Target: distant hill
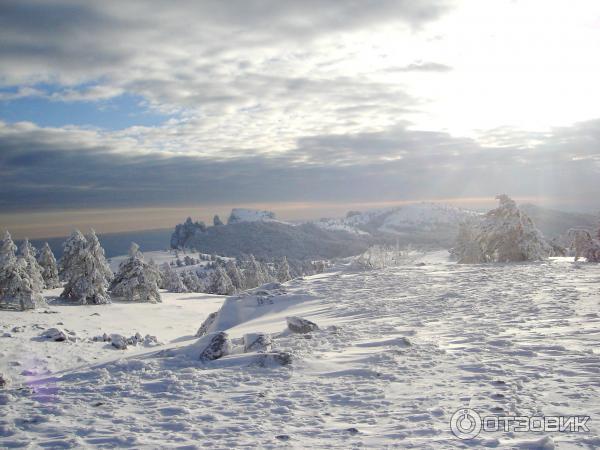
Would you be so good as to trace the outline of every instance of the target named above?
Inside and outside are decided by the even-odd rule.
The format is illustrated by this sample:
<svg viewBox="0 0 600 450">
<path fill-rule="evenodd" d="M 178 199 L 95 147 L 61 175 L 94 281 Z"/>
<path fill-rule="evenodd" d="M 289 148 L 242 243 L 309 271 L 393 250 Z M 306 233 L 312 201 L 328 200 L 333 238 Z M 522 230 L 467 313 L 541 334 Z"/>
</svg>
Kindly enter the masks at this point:
<svg viewBox="0 0 600 450">
<path fill-rule="evenodd" d="M 270 220 L 259 220 L 247 222 L 238 222 L 219 226 L 209 227 L 203 230 L 200 226 L 190 233 L 190 228 L 196 226 L 193 224 L 173 236 L 171 243 L 173 247 L 178 247 L 194 249 L 204 253 L 215 254 L 226 256 L 238 256 L 244 254 L 252 254 L 259 258 L 271 259 L 286 256 L 291 259 L 297 260 L 316 259 L 326 259 L 356 255 L 366 250 L 371 243 L 371 239 L 366 239 L 346 232 L 325 230 L 309 223 L 298 225 L 293 225 Z M 183 235 L 183 240 L 177 237 Z"/>
<path fill-rule="evenodd" d="M 322 219 L 313 223 L 321 228 L 333 230 L 345 230 L 352 233 L 369 235 L 383 242 L 392 243 L 398 242 L 401 246 L 409 244 L 422 248 L 447 248 L 451 247 L 458 232 L 459 224 L 466 219 L 481 214 L 477 212 L 441 204 L 424 202 L 391 208 L 361 212 L 355 211 L 349 212 L 345 218 L 331 219 Z"/>
<path fill-rule="evenodd" d="M 565 212 L 547 208 L 540 207 L 532 204 L 524 204 L 519 207 L 528 215 L 547 238 L 554 238 L 562 236 L 571 228 L 586 228 L 594 231 L 598 228 L 600 216 L 591 214 Z"/>
</svg>

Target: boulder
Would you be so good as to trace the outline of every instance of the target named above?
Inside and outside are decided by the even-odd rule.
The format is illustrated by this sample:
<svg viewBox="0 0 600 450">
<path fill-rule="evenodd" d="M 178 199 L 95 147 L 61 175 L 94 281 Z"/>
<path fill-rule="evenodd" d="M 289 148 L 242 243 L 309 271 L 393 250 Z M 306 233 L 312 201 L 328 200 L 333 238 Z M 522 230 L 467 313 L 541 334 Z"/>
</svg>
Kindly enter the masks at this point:
<svg viewBox="0 0 600 450">
<path fill-rule="evenodd" d="M 5 375 L 2 373 L 0 373 L 0 389 L 7 387 L 10 383 L 10 381 L 7 375 Z"/>
<path fill-rule="evenodd" d="M 251 333 L 244 335 L 243 341 L 244 343 L 244 352 L 269 352 L 272 348 L 272 343 L 270 335 L 262 333 Z"/>
<path fill-rule="evenodd" d="M 200 359 L 209 361 L 218 359 L 231 353 L 232 349 L 232 343 L 227 333 L 223 332 L 218 332 L 211 335 L 210 340 L 208 344 L 200 354 Z"/>
<path fill-rule="evenodd" d="M 123 350 L 127 349 L 128 344 L 127 339 L 123 336 L 119 334 L 111 334 L 110 337 L 110 341 L 112 346 L 116 348 L 116 349 Z"/>
<path fill-rule="evenodd" d="M 52 341 L 59 342 L 67 341 L 69 338 L 66 332 L 63 330 L 59 328 L 50 328 L 46 330 L 40 335 L 40 336 L 47 339 Z"/>
<path fill-rule="evenodd" d="M 207 334 L 209 327 L 213 324 L 217 317 L 218 313 L 219 312 L 214 312 L 209 314 L 209 315 L 201 325 L 197 332 L 195 336 L 197 337 L 201 337 Z"/>
<path fill-rule="evenodd" d="M 292 333 L 306 334 L 319 329 L 319 327 L 315 323 L 305 319 L 295 316 L 286 317 L 288 328 Z"/>
<path fill-rule="evenodd" d="M 287 366 L 291 364 L 293 359 L 291 354 L 287 352 L 267 352 L 259 354 L 258 365 L 262 367 L 277 366 Z"/>
</svg>

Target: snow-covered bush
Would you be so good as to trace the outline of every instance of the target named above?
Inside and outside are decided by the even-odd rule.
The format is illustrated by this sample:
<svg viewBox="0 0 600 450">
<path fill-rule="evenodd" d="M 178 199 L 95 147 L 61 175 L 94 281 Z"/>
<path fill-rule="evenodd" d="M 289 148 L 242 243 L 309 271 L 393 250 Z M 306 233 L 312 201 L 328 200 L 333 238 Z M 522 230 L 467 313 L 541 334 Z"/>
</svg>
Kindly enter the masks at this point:
<svg viewBox="0 0 600 450">
<path fill-rule="evenodd" d="M 233 285 L 231 280 L 225 271 L 221 266 L 217 266 L 211 275 L 208 288 L 208 292 L 212 294 L 223 295 L 230 295 L 235 292 L 235 288 Z"/>
<path fill-rule="evenodd" d="M 278 264 L 277 267 L 277 272 L 276 277 L 278 282 L 282 283 L 286 282 L 292 279 L 292 277 L 290 274 L 290 268 L 286 257 L 284 256 Z"/>
<path fill-rule="evenodd" d="M 41 268 L 46 289 L 53 289 L 60 286 L 57 263 L 54 255 L 48 243 L 46 242 L 39 253 L 37 261 Z"/>
<path fill-rule="evenodd" d="M 462 227 L 457 244 L 452 253 L 460 263 L 509 262 L 540 260 L 544 259 L 552 254 L 552 248 L 546 241 L 531 219 L 517 207 L 516 203 L 506 195 L 500 195 L 496 197 L 499 201 L 499 207 L 490 211 L 484 215 L 480 222 L 473 222 Z"/>
<path fill-rule="evenodd" d="M 467 264 L 476 264 L 482 262 L 484 258 L 482 249 L 478 241 L 478 222 L 472 218 L 465 221 L 460 224 L 458 234 L 455 245 L 450 251 L 450 255 L 460 263 Z"/>
<path fill-rule="evenodd" d="M 45 284 L 42 275 L 42 269 L 38 263 L 36 257 L 37 251 L 26 238 L 22 243 L 20 249 L 20 255 L 23 259 L 25 263 L 25 269 L 32 284 L 32 289 L 37 292 L 41 292 L 43 289 Z"/>
<path fill-rule="evenodd" d="M 396 246 L 396 247 L 377 245 L 371 247 L 366 251 L 353 259 L 350 265 L 350 270 L 366 270 L 379 269 L 387 267 L 396 266 L 406 259 L 407 250 L 402 250 Z M 321 271 L 325 269 L 325 262 L 320 262 L 324 265 Z"/>
<path fill-rule="evenodd" d="M 167 291 L 175 293 L 181 293 L 188 292 L 181 278 L 177 272 L 168 264 L 164 263 L 162 267 L 163 286 Z"/>
<path fill-rule="evenodd" d="M 204 292 L 206 288 L 204 284 L 200 279 L 195 271 L 191 270 L 189 271 L 183 272 L 182 281 L 188 292 L 198 292 L 196 293 Z"/>
<path fill-rule="evenodd" d="M 267 282 L 268 282 L 268 276 L 265 272 L 262 265 L 258 262 L 252 254 L 251 254 L 247 260 L 244 265 L 244 270 L 245 288 L 248 289 L 259 286 Z"/>
<path fill-rule="evenodd" d="M 245 283 L 243 275 L 238 266 L 235 260 L 227 260 L 225 267 L 226 272 L 230 279 L 233 285 L 236 290 L 240 290 L 244 288 Z"/>
<path fill-rule="evenodd" d="M 136 243 L 132 243 L 129 252 L 129 257 L 120 264 L 119 270 L 112 283 L 110 289 L 111 294 L 116 297 L 120 297 L 129 301 L 135 301 L 156 303 L 161 301 L 158 285 L 160 274 L 153 266 L 145 262 L 143 255 Z"/>
<path fill-rule="evenodd" d="M 109 282 L 113 279 L 113 274 L 104 256 L 104 252 L 94 231 L 90 231 L 86 239 L 79 230 L 75 230 L 64 244 L 64 251 L 60 266 L 60 273 L 66 281 L 61 297 L 83 304 L 103 304 L 110 303 L 110 297 L 108 293 Z"/>
<path fill-rule="evenodd" d="M 0 244 L 0 305 L 4 307 L 22 309 L 20 310 L 33 309 L 46 304 L 41 294 L 43 283 L 38 279 L 31 279 L 32 267 L 26 258 L 22 256 L 18 257 L 16 255 L 17 248 L 7 230 Z M 29 254 L 30 249 L 26 246 L 25 254 Z"/>
<path fill-rule="evenodd" d="M 600 262 L 600 228 L 598 231 L 596 239 L 588 230 L 577 228 L 575 229 L 570 229 L 567 233 L 571 249 L 574 250 L 576 262 L 580 257 L 585 257 L 588 262 Z"/>
</svg>

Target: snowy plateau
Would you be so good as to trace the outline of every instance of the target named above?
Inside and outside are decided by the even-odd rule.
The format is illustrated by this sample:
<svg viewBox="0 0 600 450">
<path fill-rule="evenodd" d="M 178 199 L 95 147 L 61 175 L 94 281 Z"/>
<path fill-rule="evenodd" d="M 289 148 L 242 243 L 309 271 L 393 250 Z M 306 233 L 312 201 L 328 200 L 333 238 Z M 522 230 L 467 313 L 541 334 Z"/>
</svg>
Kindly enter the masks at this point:
<svg viewBox="0 0 600 450">
<path fill-rule="evenodd" d="M 345 218 L 298 224 L 284 223 L 266 211 L 234 210 L 226 224 L 215 218 L 213 227 L 189 219 L 175 227 L 170 250 L 143 252 L 133 243 L 127 255 L 106 259 L 97 234 L 74 231 L 64 244 L 58 265 L 48 244 L 38 251 L 25 239 L 18 249 L 7 230 L 0 244 L 0 448 L 176 448 L 180 449 L 281 448 L 421 448 L 425 449 L 486 448 L 543 450 L 600 448 L 600 231 L 590 232 L 597 218 L 529 208 L 527 214 L 507 195 L 499 195 L 499 207 L 484 214 L 441 205 L 419 204 L 384 210 L 348 213 Z M 534 420 L 559 419 L 585 424 L 579 429 L 540 428 Z M 500 418 L 525 420 L 532 429 L 486 425 Z"/>
<path fill-rule="evenodd" d="M 545 261 L 514 264 L 457 265 L 444 252 L 408 253 L 400 264 L 379 270 L 355 271 L 343 260 L 324 273 L 266 286 L 228 298 L 205 294 L 161 292 L 162 304 L 114 302 L 110 305 L 76 306 L 56 301 L 61 289 L 43 291 L 50 307 L 24 312 L 3 311 L 0 317 L 0 367 L 10 383 L 0 394 L 0 448 L 425 448 L 479 448 L 560 449 L 600 447 L 600 375 L 599 267 L 569 258 L 551 258 Z M 539 416 L 591 415 L 588 433 L 485 433 L 469 441 L 460 441 L 450 432 L 450 419 L 456 410 L 469 407 L 486 414 Z M 214 312 L 210 329 L 226 331 L 231 343 L 230 354 L 214 361 L 198 359 L 209 335 L 196 337 L 199 326 Z M 94 338 L 106 334 L 157 336 L 158 345 L 130 345 L 123 351 Z M 268 334 L 272 348 L 266 353 L 244 350 L 244 335 Z M 306 334 L 290 333 L 285 319 L 298 316 L 316 324 L 318 329 Z M 63 330 L 68 339 L 56 342 L 40 336 L 51 327 Z M 268 359 L 267 355 L 289 355 L 289 360 Z"/>
</svg>

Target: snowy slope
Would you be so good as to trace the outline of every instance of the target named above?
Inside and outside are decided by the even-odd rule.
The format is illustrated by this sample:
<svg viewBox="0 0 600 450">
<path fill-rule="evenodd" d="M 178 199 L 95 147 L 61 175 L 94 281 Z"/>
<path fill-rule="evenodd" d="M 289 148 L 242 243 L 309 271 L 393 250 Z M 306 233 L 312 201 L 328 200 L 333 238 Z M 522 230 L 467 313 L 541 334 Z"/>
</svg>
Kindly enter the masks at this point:
<svg viewBox="0 0 600 450">
<path fill-rule="evenodd" d="M 441 227 L 456 227 L 467 218 L 479 215 L 477 212 L 435 203 L 420 203 L 403 206 L 393 211 L 384 218 L 383 223 L 379 228 L 380 231 L 392 233 L 402 233 L 408 230 L 416 229 L 421 231 L 434 230 Z"/>
<path fill-rule="evenodd" d="M 25 323 L 26 331 L 2 339 L 0 371 L 12 366 L 13 361 L 28 361 L 44 370 L 17 378 L 10 389 L 0 392 L 0 447 L 78 448 L 83 447 L 184 448 L 465 448 L 542 449 L 599 448 L 600 439 L 600 396 L 598 381 L 600 362 L 599 267 L 562 258 L 530 264 L 455 265 L 441 252 L 411 259 L 406 265 L 365 272 L 334 272 L 292 281 L 260 296 L 272 300 L 232 307 L 222 324 L 234 339 L 248 332 L 264 331 L 274 333 L 274 348 L 294 355 L 292 367 L 259 367 L 247 355 L 237 354 L 204 364 L 196 359 L 198 342 L 189 335 L 222 300 L 217 297 L 167 299 L 163 305 L 126 305 L 138 325 L 127 326 L 121 305 L 95 307 L 51 306 L 57 314 L 0 312 L 3 330 Z M 486 414 L 533 415 L 591 415 L 590 433 L 481 433 L 475 440 L 460 442 L 450 433 L 449 420 L 455 411 L 466 406 Z M 31 339 L 37 332 L 32 325 L 53 326 L 59 322 L 83 335 L 107 328 L 127 330 L 136 327 L 166 339 L 183 336 L 157 349 L 115 351 L 98 343 L 41 343 Z M 300 315 L 317 323 L 321 329 L 309 335 L 284 334 L 288 315 Z M 85 323 L 93 312 L 100 312 L 103 326 Z M 95 355 L 100 365 L 88 364 Z"/>
<path fill-rule="evenodd" d="M 432 232 L 442 229 L 446 231 L 451 230 L 455 232 L 461 222 L 467 218 L 480 214 L 472 211 L 441 204 L 431 203 L 417 203 L 394 208 L 371 210 L 350 215 L 344 218 L 330 219 L 322 219 L 313 223 L 319 227 L 332 230 L 342 230 L 352 232 L 356 234 L 376 234 L 384 233 L 405 235 L 409 232 L 415 231 L 421 233 Z"/>
</svg>

